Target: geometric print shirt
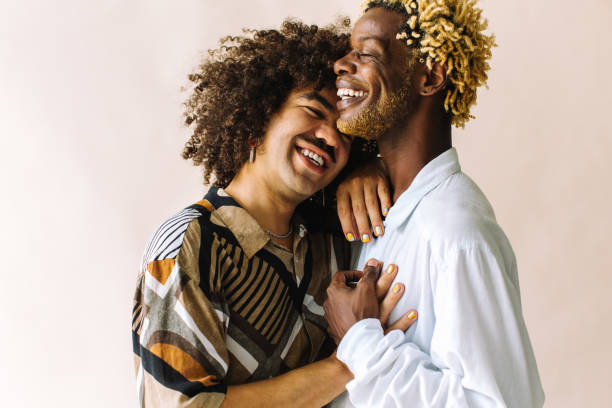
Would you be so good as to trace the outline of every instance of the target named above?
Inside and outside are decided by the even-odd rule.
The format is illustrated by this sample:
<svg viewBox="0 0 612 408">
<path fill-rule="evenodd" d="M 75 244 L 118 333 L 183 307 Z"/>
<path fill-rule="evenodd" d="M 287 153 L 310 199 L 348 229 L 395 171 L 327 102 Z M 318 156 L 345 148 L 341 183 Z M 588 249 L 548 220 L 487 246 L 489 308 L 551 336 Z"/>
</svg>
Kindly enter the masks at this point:
<svg viewBox="0 0 612 408">
<path fill-rule="evenodd" d="M 179 212 L 160 225 L 148 244 L 138 276 L 133 308 L 132 335 L 139 401 L 142 408 L 219 407 L 223 402 L 228 386 L 267 379 L 317 360 L 324 347 L 327 326 L 322 305 L 333 273 L 348 266 L 349 255 L 344 240 L 328 234 L 311 231 L 302 223 L 296 225 L 292 250 L 277 245 L 254 219 L 220 188 L 210 188 L 203 200 Z"/>
</svg>

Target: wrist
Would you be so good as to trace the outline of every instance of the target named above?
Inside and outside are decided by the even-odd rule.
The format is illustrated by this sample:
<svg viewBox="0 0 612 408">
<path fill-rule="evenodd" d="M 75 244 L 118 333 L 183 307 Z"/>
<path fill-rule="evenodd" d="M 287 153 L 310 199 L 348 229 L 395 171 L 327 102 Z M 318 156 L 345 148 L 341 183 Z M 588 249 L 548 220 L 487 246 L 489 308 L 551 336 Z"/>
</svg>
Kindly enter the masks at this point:
<svg viewBox="0 0 612 408">
<path fill-rule="evenodd" d="M 336 352 L 335 352 L 326 359 L 331 369 L 334 373 L 334 378 L 336 378 L 344 384 L 348 382 L 353 379 L 353 375 L 347 365 L 338 358 Z"/>
</svg>

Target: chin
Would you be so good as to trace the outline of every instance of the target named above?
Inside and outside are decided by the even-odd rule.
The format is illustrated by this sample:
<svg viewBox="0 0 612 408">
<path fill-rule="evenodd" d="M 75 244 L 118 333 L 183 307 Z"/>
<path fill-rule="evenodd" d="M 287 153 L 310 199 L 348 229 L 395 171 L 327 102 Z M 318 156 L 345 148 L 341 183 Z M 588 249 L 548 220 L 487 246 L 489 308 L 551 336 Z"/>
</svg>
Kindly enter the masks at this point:
<svg viewBox="0 0 612 408">
<path fill-rule="evenodd" d="M 367 114 L 361 115 L 361 111 L 356 117 L 352 117 L 348 119 L 339 119 L 337 122 L 337 126 L 340 132 L 356 137 L 368 140 L 377 140 L 388 128 L 387 124 L 383 121 L 377 120 L 371 115 Z"/>
</svg>

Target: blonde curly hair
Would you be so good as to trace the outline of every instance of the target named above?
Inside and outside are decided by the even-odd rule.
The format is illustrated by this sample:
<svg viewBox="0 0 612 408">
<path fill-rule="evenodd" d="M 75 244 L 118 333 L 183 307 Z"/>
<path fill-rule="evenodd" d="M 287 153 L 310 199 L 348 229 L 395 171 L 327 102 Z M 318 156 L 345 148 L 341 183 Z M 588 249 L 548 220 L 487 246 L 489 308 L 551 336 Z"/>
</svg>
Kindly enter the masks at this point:
<svg viewBox="0 0 612 408">
<path fill-rule="evenodd" d="M 369 0 L 362 5 L 364 13 L 373 8 L 380 7 L 405 14 L 406 20 L 396 38 L 405 41 L 408 46 L 417 52 L 417 58 L 431 69 L 434 63 L 446 66 L 448 82 L 444 106 L 451 116 L 451 124 L 463 128 L 472 117 L 469 110 L 476 103 L 478 86 L 486 85 L 488 77 L 487 73 L 490 69 L 489 61 L 492 55 L 491 51 L 496 45 L 494 35 L 483 34 L 488 26 L 487 20 L 482 18 L 482 10 L 476 7 L 477 0 Z"/>
</svg>

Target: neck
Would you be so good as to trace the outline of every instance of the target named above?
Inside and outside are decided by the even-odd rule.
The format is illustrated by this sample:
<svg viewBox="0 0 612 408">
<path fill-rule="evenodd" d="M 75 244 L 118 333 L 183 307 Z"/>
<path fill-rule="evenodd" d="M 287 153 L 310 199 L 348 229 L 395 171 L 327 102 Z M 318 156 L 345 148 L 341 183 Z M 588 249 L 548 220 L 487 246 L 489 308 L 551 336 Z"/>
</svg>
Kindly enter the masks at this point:
<svg viewBox="0 0 612 408">
<path fill-rule="evenodd" d="M 265 229 L 278 235 L 285 235 L 290 229 L 290 222 L 298 203 L 288 199 L 267 185 L 264 178 L 255 175 L 253 170 L 247 163 L 224 190 L 242 207 Z"/>
<path fill-rule="evenodd" d="M 393 191 L 393 203 L 397 200 L 402 193 L 407 190 L 417 175 L 427 164 L 452 146 L 450 118 L 443 111 L 438 114 L 424 114 L 418 111 L 406 120 L 389 130 L 378 139 L 378 146 L 389 175 Z"/>
</svg>

